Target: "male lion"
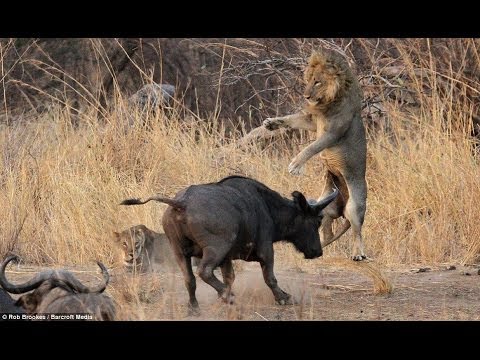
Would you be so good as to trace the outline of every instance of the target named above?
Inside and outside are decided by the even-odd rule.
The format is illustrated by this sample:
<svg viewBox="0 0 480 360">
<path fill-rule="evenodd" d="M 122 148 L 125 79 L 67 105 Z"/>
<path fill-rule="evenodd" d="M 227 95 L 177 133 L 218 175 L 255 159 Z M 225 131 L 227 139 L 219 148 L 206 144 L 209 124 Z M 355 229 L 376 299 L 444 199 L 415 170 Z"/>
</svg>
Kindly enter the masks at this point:
<svg viewBox="0 0 480 360">
<path fill-rule="evenodd" d="M 365 131 L 361 116 L 361 106 L 362 94 L 357 80 L 345 60 L 335 53 L 313 52 L 303 75 L 306 85 L 304 93 L 306 103 L 299 113 L 286 116 L 266 119 L 263 124 L 266 129 L 273 130 L 283 127 L 308 130 L 317 132 L 317 139 L 298 154 L 290 163 L 288 169 L 291 174 L 298 175 L 302 172 L 304 165 L 310 158 L 319 153 L 326 169 L 324 190 L 321 198 L 329 194 L 334 186 L 339 189 L 341 195 L 325 209 L 325 215 L 322 225 L 322 247 L 326 246 L 339 238 L 351 225 L 355 238 L 352 259 L 358 261 L 366 259 L 362 237 L 362 228 L 366 208 L 367 188 L 365 176 L 366 168 L 366 142 Z M 332 220 L 342 216 L 348 220 L 334 237 L 332 230 Z"/>
</svg>

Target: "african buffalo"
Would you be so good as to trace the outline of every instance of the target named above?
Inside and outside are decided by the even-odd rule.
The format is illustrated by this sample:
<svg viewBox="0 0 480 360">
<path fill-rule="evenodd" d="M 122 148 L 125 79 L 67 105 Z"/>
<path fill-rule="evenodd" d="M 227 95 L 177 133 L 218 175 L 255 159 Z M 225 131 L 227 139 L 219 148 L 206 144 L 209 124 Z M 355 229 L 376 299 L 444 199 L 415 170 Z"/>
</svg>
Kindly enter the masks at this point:
<svg viewBox="0 0 480 360">
<path fill-rule="evenodd" d="M 274 265 L 273 243 L 282 240 L 292 243 L 308 259 L 319 257 L 322 253 L 318 230 L 323 216 L 322 211 L 338 194 L 338 190 L 314 204 L 309 204 L 302 193 L 296 191 L 292 193 L 293 200 L 287 199 L 256 180 L 239 176 L 231 176 L 214 183 L 189 186 L 177 193 L 174 200 L 157 195 L 142 201 L 138 199 L 123 200 L 122 205 L 131 205 L 144 204 L 152 199 L 169 205 L 163 216 L 163 227 L 171 245 L 184 276 L 190 299 L 190 305 L 193 310 L 198 310 L 198 303 L 195 296 L 196 282 L 192 269 L 190 258 L 194 256 L 203 258 L 198 267 L 198 273 L 201 278 L 215 289 L 225 302 L 233 303 L 231 288 L 234 278 L 232 260 L 237 259 L 260 262 L 265 282 L 273 292 L 276 301 L 280 304 L 292 304 L 291 296 L 278 287 L 273 271 Z M 224 283 L 218 280 L 212 271 L 218 266 L 221 267 Z"/>
<path fill-rule="evenodd" d="M 52 313 L 73 314 L 77 313 L 90 314 L 97 320 L 115 320 L 115 308 L 112 300 L 102 293 L 105 289 L 109 280 L 109 276 L 107 270 L 103 264 L 97 262 L 102 272 L 104 282 L 92 288 L 87 287 L 74 277 L 73 274 L 65 270 L 50 270 L 44 271 L 38 274 L 32 279 L 23 284 L 18 285 L 12 284 L 5 278 L 5 269 L 9 262 L 18 258 L 14 255 L 10 255 L 0 264 L 0 286 L 5 290 L 13 294 L 23 294 L 29 291 L 34 290 L 30 293 L 21 296 L 14 305 L 23 308 L 28 314 L 45 313 Z"/>
</svg>

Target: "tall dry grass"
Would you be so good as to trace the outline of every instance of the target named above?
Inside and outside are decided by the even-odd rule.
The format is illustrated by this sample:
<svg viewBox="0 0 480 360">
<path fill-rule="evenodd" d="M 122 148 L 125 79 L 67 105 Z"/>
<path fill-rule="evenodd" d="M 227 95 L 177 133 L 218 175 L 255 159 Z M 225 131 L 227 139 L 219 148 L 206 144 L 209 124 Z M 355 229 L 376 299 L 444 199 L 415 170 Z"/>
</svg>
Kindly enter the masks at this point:
<svg viewBox="0 0 480 360">
<path fill-rule="evenodd" d="M 112 241 L 111 233 L 141 223 L 155 230 L 161 230 L 161 217 L 165 207 L 159 203 L 135 207 L 122 207 L 117 204 L 125 198 L 160 193 L 170 197 L 187 185 L 216 181 L 227 175 L 238 174 L 254 177 L 286 196 L 299 189 L 310 197 L 319 197 L 323 187 L 320 176 L 322 167 L 317 156 L 309 162 L 305 176 L 295 177 L 287 173 L 288 163 L 305 144 L 300 142 L 288 147 L 281 140 L 264 148 L 254 144 L 247 152 L 226 145 L 241 136 L 241 123 L 237 132 L 228 133 L 213 115 L 211 119 L 181 118 L 178 111 L 150 114 L 131 110 L 118 93 L 115 110 L 104 113 L 101 120 L 97 118 L 99 110 L 94 102 L 80 114 L 71 113 L 67 105 L 52 105 L 50 111 L 36 116 L 36 121 L 4 125 L 0 129 L 0 201 L 3 210 L 0 214 L 0 255 L 12 249 L 29 262 L 40 264 L 85 264 L 97 259 L 113 265 L 117 256 Z M 478 261 L 480 250 L 480 195 L 480 169 L 476 155 L 472 151 L 469 123 L 470 105 L 458 101 L 458 95 L 466 85 L 452 73 L 438 81 L 437 71 L 426 56 L 424 65 L 425 74 L 417 74 L 418 63 L 410 59 L 411 54 L 399 44 L 398 51 L 411 79 L 411 91 L 418 100 L 419 106 L 407 109 L 385 98 L 386 120 L 380 128 L 369 131 L 367 177 L 369 188 L 368 202 L 364 233 L 367 254 L 382 264 L 469 262 Z M 299 264 L 303 266 L 316 266 L 322 259 L 308 262 L 302 259 L 288 246 L 277 246 L 278 263 Z M 349 256 L 352 243 L 349 231 L 342 239 L 325 249 L 325 256 Z M 301 142 L 313 139 L 309 134 Z M 425 85 L 432 90 L 425 92 Z"/>
</svg>

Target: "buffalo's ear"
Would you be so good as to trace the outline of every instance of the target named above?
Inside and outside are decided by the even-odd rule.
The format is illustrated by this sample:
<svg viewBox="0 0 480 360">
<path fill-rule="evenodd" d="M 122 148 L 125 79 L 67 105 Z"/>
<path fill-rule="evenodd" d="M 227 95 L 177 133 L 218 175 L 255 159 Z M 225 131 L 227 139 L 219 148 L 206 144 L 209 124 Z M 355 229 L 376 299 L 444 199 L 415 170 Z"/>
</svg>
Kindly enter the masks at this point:
<svg viewBox="0 0 480 360">
<path fill-rule="evenodd" d="M 27 312 L 34 312 L 38 304 L 37 298 L 31 293 L 23 295 L 15 302 L 15 306 L 23 308 Z"/>
<path fill-rule="evenodd" d="M 18 307 L 23 307 L 24 309 L 27 304 L 27 299 L 26 297 L 31 294 L 25 294 L 27 295 L 22 295 L 19 299 L 15 300 L 17 301 L 13 304 Z"/>
<path fill-rule="evenodd" d="M 310 208 L 310 206 L 307 201 L 304 195 L 301 193 L 297 191 L 294 191 L 292 194 L 295 203 L 296 203 L 300 210 L 301 210 L 304 212 L 308 212 Z"/>
</svg>

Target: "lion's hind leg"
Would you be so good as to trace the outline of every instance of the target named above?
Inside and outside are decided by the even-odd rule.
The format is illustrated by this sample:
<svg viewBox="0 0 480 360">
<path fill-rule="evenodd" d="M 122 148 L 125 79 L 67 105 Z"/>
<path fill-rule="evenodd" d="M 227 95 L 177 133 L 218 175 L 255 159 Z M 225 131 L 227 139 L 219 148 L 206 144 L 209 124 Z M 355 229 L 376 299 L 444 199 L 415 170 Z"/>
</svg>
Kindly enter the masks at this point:
<svg viewBox="0 0 480 360">
<path fill-rule="evenodd" d="M 345 208 L 345 217 L 350 221 L 354 236 L 354 242 L 352 254 L 352 259 L 356 261 L 361 261 L 367 259 L 367 257 L 364 252 L 364 245 L 362 233 L 362 228 L 364 220 L 366 208 L 366 190 L 361 188 L 363 187 L 358 185 L 354 188 L 349 185 L 349 191 L 350 195 Z"/>
<path fill-rule="evenodd" d="M 343 214 L 344 210 L 344 197 L 342 193 L 343 188 L 341 185 L 340 188 L 341 194 L 323 210 L 322 229 L 322 239 L 321 243 L 323 247 L 327 246 L 338 239 L 345 232 L 350 228 L 350 223 L 347 219 L 334 236 L 332 227 L 334 219 L 340 218 Z M 328 170 L 325 175 L 325 185 L 321 198 L 323 198 L 332 192 L 333 189 L 338 187 L 336 183 L 337 178 Z"/>
</svg>

